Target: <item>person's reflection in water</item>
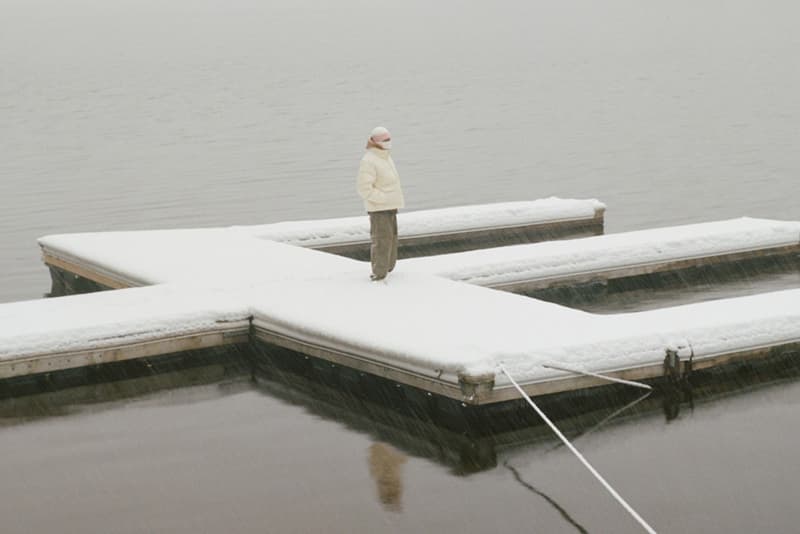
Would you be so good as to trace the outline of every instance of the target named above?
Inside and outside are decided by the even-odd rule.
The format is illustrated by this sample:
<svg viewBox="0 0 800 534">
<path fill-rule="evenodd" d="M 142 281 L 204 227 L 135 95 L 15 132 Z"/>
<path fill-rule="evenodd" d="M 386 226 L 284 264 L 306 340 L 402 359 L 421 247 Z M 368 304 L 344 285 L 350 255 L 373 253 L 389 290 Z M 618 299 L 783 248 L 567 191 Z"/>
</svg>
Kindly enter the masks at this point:
<svg viewBox="0 0 800 534">
<path fill-rule="evenodd" d="M 377 485 L 378 496 L 385 509 L 395 512 L 402 512 L 402 466 L 408 458 L 402 453 L 385 443 L 377 442 L 369 447 L 369 465 L 370 473 Z"/>
</svg>

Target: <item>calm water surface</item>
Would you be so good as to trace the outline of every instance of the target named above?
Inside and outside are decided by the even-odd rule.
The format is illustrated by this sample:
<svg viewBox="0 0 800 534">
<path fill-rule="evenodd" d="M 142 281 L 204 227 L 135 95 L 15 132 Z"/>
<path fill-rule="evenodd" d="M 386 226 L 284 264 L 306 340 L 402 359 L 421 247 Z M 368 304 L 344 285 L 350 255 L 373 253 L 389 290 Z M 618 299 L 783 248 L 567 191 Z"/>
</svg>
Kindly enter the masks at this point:
<svg viewBox="0 0 800 534">
<path fill-rule="evenodd" d="M 354 190 L 354 172 L 367 133 L 376 123 L 391 127 L 409 209 L 557 196 L 598 198 L 608 203 L 608 232 L 742 216 L 800 219 L 797 196 L 800 173 L 800 34 L 796 30 L 800 9 L 795 2 L 709 1 L 645 4 L 631 0 L 485 3 L 340 1 L 203 1 L 0 0 L 0 302 L 37 298 L 50 287 L 34 240 L 48 233 L 247 224 L 361 214 Z M 292 403 L 243 380 L 150 391 L 113 401 L 101 395 L 89 406 L 30 421 L 10 409 L 0 442 L 0 505 L 4 532 L 377 532 L 576 532 L 637 532 L 637 527 L 565 451 L 534 444 L 508 450 L 495 468 L 460 477 L 444 464 L 301 404 Z M 580 444 L 586 455 L 660 532 L 796 532 L 800 515 L 794 502 L 800 490 L 796 453 L 800 386 L 791 379 L 699 405 L 667 424 L 658 412 L 594 433 Z M 799 286 L 797 273 L 750 277 L 661 297 L 646 293 L 596 307 L 600 313 Z M 545 499 L 518 483 L 505 461 L 529 484 L 556 501 L 575 522 L 570 522 Z"/>
</svg>

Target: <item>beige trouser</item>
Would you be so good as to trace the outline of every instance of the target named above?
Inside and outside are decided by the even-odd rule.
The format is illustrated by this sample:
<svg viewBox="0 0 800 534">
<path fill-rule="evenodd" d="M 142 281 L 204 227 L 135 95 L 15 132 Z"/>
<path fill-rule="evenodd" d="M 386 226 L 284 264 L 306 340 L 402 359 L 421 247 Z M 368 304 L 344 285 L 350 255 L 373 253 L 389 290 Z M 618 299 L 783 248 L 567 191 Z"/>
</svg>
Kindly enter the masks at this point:
<svg viewBox="0 0 800 534">
<path fill-rule="evenodd" d="M 398 241 L 397 220 L 397 210 L 386 210 L 369 212 L 370 222 L 371 250 L 371 264 L 373 277 L 384 278 L 396 265 Z"/>
</svg>

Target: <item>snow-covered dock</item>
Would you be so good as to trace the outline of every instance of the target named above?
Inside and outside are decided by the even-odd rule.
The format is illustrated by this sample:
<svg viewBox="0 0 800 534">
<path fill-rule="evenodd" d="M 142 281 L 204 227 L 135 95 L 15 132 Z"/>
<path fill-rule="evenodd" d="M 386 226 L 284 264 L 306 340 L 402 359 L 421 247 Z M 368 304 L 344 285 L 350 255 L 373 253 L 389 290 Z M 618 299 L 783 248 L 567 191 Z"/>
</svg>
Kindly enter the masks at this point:
<svg viewBox="0 0 800 534">
<path fill-rule="evenodd" d="M 604 381 L 554 369 L 565 367 L 636 380 L 663 376 L 666 350 L 673 350 L 684 363 L 691 357 L 695 370 L 735 360 L 764 356 L 775 350 L 795 348 L 800 341 L 800 289 L 629 314 L 595 315 L 517 295 L 415 274 L 399 274 L 387 285 L 378 284 L 365 287 L 359 277 L 342 277 L 334 286 L 318 280 L 302 284 L 295 298 L 281 299 L 279 287 L 263 286 L 253 313 L 254 336 L 259 339 L 452 398 L 480 404 L 514 399 L 514 390 L 498 371 L 500 363 L 524 384 L 527 393 L 538 395 L 599 385 Z M 367 303 L 382 302 L 380 319 L 375 317 L 375 308 Z M 346 314 L 341 313 L 341 302 L 350 302 Z"/>
<path fill-rule="evenodd" d="M 0 378 L 21 376 L 231 344 L 247 342 L 250 328 L 249 308 L 231 292 L 160 285 L 150 287 L 103 292 L 66 297 L 0 304 Z"/>
<path fill-rule="evenodd" d="M 195 271 L 207 269 L 205 255 L 219 246 L 214 255 L 231 254 L 224 268 L 240 268 L 241 264 L 266 259 L 237 245 L 241 240 L 250 239 L 320 250 L 352 258 L 369 259 L 369 225 L 367 216 L 334 219 L 286 222 L 262 225 L 219 228 L 89 233 L 48 236 L 39 240 L 45 262 L 52 270 L 55 295 L 72 292 L 67 277 L 74 276 L 106 288 L 133 287 L 166 281 L 152 276 L 151 263 L 163 269 L 162 257 L 184 256 L 185 261 L 176 267 L 182 270 L 180 276 L 192 275 Z M 398 215 L 400 257 L 459 251 L 487 247 L 603 233 L 605 206 L 597 200 L 547 198 L 539 200 L 405 212 Z M 260 268 L 258 262 L 250 268 Z M 283 256 L 270 254 L 276 259 Z"/>
<path fill-rule="evenodd" d="M 488 251 L 472 254 L 483 259 L 462 264 L 469 276 L 455 276 L 441 265 L 452 265 L 454 256 L 404 261 L 385 283 L 369 283 L 367 265 L 360 261 L 265 238 L 263 229 L 239 228 L 48 236 L 40 241 L 47 258 L 58 258 L 61 267 L 110 287 L 151 286 L 36 301 L 0 305 L 0 378 L 234 343 L 268 343 L 438 395 L 477 405 L 506 401 L 516 397 L 515 389 L 499 370 L 501 365 L 531 394 L 539 395 L 600 385 L 601 379 L 579 374 L 585 371 L 630 379 L 662 377 L 667 352 L 679 373 L 690 359 L 694 369 L 796 349 L 800 343 L 800 289 L 629 314 L 597 315 L 507 292 L 480 287 L 484 271 L 498 277 L 500 287 L 506 271 L 549 273 L 560 264 L 568 275 L 583 271 L 604 250 L 611 251 L 602 268 L 630 269 L 631 264 L 665 263 L 773 251 L 795 252 L 800 232 L 799 224 L 745 219 L 703 225 L 635 232 L 604 241 L 599 238 L 566 241 L 549 256 L 529 253 L 540 245 L 497 249 L 499 262 L 486 262 Z"/>
<path fill-rule="evenodd" d="M 605 205 L 594 199 L 564 199 L 552 197 L 538 200 L 465 206 L 405 212 L 398 213 L 399 241 L 398 256 L 402 258 L 469 250 L 519 243 L 528 243 L 567 238 L 603 234 Z M 370 244 L 368 219 L 364 216 L 335 219 L 285 222 L 262 225 L 236 227 L 242 232 L 253 237 L 319 250 L 357 259 L 368 260 Z"/>
<path fill-rule="evenodd" d="M 800 254 L 800 222 L 792 222 L 747 218 L 605 235 L 585 238 L 520 245 L 401 260 L 401 270 L 432 274 L 467 283 L 522 293 L 562 286 L 584 284 L 705 266 Z"/>
<path fill-rule="evenodd" d="M 514 391 L 497 371 L 499 363 L 522 382 L 527 392 L 537 395 L 598 385 L 600 380 L 553 369 L 564 366 L 626 378 L 638 379 L 662 376 L 665 351 L 673 348 L 685 362 L 691 355 L 695 369 L 736 359 L 768 355 L 772 350 L 795 348 L 800 341 L 800 289 L 638 313 L 604 316 L 591 314 L 505 292 L 500 292 L 421 274 L 399 273 L 387 284 L 367 282 L 361 268 L 325 276 L 297 276 L 271 282 L 211 290 L 174 284 L 1 305 L 0 376 L 13 376 L 232 343 L 261 340 L 443 396 L 478 405 L 514 399 Z"/>
</svg>

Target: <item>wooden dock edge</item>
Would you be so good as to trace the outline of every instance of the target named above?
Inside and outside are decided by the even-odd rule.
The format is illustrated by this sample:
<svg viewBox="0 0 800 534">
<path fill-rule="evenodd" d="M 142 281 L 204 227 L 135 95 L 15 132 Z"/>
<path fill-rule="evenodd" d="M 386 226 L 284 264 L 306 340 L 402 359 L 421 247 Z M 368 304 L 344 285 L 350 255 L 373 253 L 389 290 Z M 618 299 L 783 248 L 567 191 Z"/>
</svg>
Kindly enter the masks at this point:
<svg viewBox="0 0 800 534">
<path fill-rule="evenodd" d="M 791 256 L 800 254 L 800 242 L 788 245 L 783 245 L 767 248 L 757 248 L 713 255 L 698 256 L 663 262 L 652 262 L 620 268 L 577 273 L 566 275 L 558 275 L 547 277 L 485 285 L 485 287 L 516 293 L 520 293 L 583 284 L 602 283 L 612 280 L 654 274 L 661 274 L 693 268 L 715 267 L 721 264 Z M 470 283 L 469 279 L 460 281 Z"/>
<path fill-rule="evenodd" d="M 249 321 L 245 320 L 234 325 L 227 324 L 225 328 L 185 335 L 172 336 L 146 341 L 123 343 L 92 349 L 43 354 L 35 354 L 11 360 L 0 360 L 0 379 L 57 371 L 121 361 L 158 356 L 187 351 L 249 342 Z"/>
<path fill-rule="evenodd" d="M 88 265 L 77 259 L 57 252 L 42 246 L 42 260 L 49 267 L 58 269 L 66 273 L 76 275 L 101 285 L 109 289 L 121 289 L 135 287 L 139 287 L 143 285 L 137 281 L 126 278 L 120 274 L 105 270 L 95 265 Z"/>
<path fill-rule="evenodd" d="M 365 354 L 358 354 L 352 350 L 340 347 L 334 348 L 296 338 L 288 334 L 271 331 L 263 327 L 254 326 L 253 335 L 255 339 L 328 361 L 335 365 L 340 365 L 463 402 L 470 405 L 487 405 L 518 399 L 520 395 L 511 384 L 495 385 L 496 376 L 493 372 L 479 375 L 459 374 L 455 376 L 442 374 L 431 376 L 431 369 L 427 373 L 394 365 Z M 692 369 L 699 370 L 749 360 L 765 358 L 777 352 L 800 351 L 800 338 L 781 342 L 774 345 L 760 345 L 737 351 L 714 354 L 692 359 Z M 608 381 L 588 376 L 569 374 L 521 384 L 524 391 L 533 397 L 608 385 Z M 604 375 L 627 380 L 637 380 L 659 379 L 665 376 L 665 368 L 663 362 L 631 368 L 603 371 Z"/>
<path fill-rule="evenodd" d="M 692 370 L 702 370 L 750 360 L 764 359 L 777 353 L 792 352 L 800 352 L 800 339 L 782 341 L 773 345 L 760 345 L 732 352 L 722 352 L 692 359 Z M 520 384 L 524 391 L 532 397 L 608 385 L 608 381 L 588 376 L 567 374 L 563 376 L 551 378 L 539 381 Z M 665 377 L 665 370 L 663 362 L 654 364 L 631 368 L 603 371 L 602 374 L 615 378 L 637 381 L 659 379 Z M 494 387 L 488 394 L 482 398 L 480 404 L 503 402 L 519 398 L 519 394 L 513 386 L 508 383 L 498 387 Z M 684 367 L 688 358 L 683 358 L 681 362 Z"/>
<path fill-rule="evenodd" d="M 341 347 L 329 347 L 258 325 L 254 323 L 252 334 L 254 340 L 263 342 L 328 361 L 334 365 L 345 366 L 367 374 L 378 376 L 395 382 L 415 387 L 430 393 L 458 400 L 462 400 L 466 397 L 455 375 L 446 375 L 440 372 L 433 375 L 434 371 L 430 369 L 415 369 L 411 367 L 400 367 L 387 361 L 381 360 L 373 355 L 359 354 L 352 350 Z"/>
<path fill-rule="evenodd" d="M 246 320 L 214 330 L 141 342 L 125 343 L 99 348 L 50 354 L 36 354 L 17 359 L 0 361 L 0 379 L 57 371 L 141 358 L 153 357 L 200 349 L 258 342 L 272 344 L 292 351 L 329 362 L 333 366 L 341 366 L 419 389 L 430 395 L 439 395 L 473 406 L 489 405 L 519 399 L 518 392 L 508 383 L 495 384 L 496 374 L 488 373 L 479 375 L 459 374 L 392 362 L 373 354 L 361 353 L 346 347 L 328 346 Z M 800 352 L 800 338 L 767 345 L 761 345 L 731 352 L 724 352 L 692 358 L 691 370 L 701 370 L 749 360 L 755 360 L 788 352 Z M 527 394 L 534 397 L 604 386 L 609 382 L 594 377 L 566 374 L 520 384 Z M 665 366 L 662 362 L 637 367 L 603 371 L 604 375 L 629 380 L 649 380 L 665 378 Z M 687 357 L 681 360 L 682 370 L 687 368 Z"/>
</svg>

